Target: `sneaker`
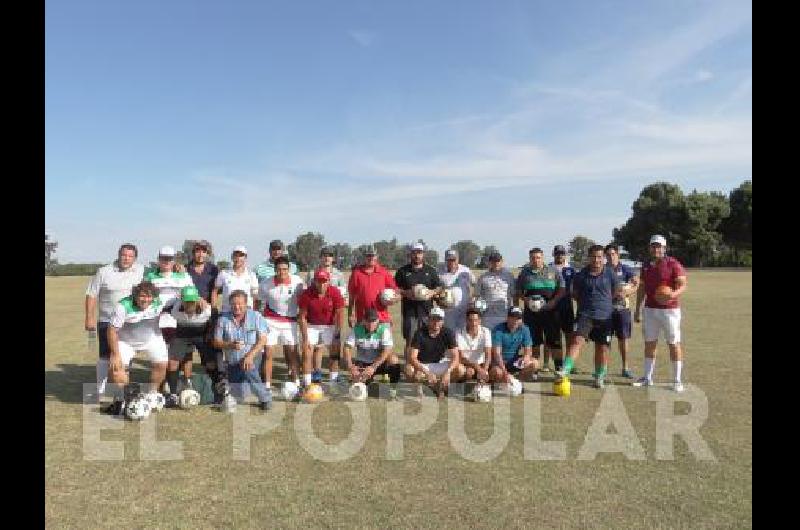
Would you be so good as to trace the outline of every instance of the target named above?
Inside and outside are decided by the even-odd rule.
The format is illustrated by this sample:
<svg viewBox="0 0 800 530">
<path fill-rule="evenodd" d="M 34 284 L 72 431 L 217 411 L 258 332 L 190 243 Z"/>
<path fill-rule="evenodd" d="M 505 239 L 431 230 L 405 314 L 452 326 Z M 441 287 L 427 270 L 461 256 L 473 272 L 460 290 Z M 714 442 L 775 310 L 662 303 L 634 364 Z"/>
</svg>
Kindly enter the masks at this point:
<svg viewBox="0 0 800 530">
<path fill-rule="evenodd" d="M 594 387 L 600 389 L 601 389 L 605 388 L 605 384 L 604 379 L 603 377 L 595 377 L 594 380 Z"/>
<path fill-rule="evenodd" d="M 387 399 L 390 400 L 396 400 L 398 395 L 397 389 L 393 387 L 390 387 L 388 393 Z"/>
<path fill-rule="evenodd" d="M 631 370 L 626 368 L 622 370 L 622 376 L 626 378 L 631 378 L 631 380 L 634 376 Z"/>
<path fill-rule="evenodd" d="M 684 391 L 684 386 L 681 381 L 677 381 L 673 383 L 672 387 L 673 391 L 679 393 Z"/>
<path fill-rule="evenodd" d="M 645 377 L 641 377 L 632 383 L 632 386 L 636 387 L 640 387 L 653 386 L 653 381 Z"/>
<path fill-rule="evenodd" d="M 168 394 L 165 398 L 165 408 L 180 408 L 180 400 L 178 394 Z"/>
<path fill-rule="evenodd" d="M 270 411 L 272 407 L 272 401 L 263 401 L 265 402 L 261 402 L 259 406 L 261 411 Z"/>
<path fill-rule="evenodd" d="M 540 370 L 541 373 L 549 373 L 553 371 L 549 365 L 544 365 Z"/>
<path fill-rule="evenodd" d="M 321 383 L 322 381 L 322 375 L 323 375 L 321 370 L 316 370 L 316 369 L 312 372 L 311 379 L 312 383 Z"/>
<path fill-rule="evenodd" d="M 117 397 L 114 401 L 104 408 L 102 410 L 103 413 L 115 416 L 120 416 L 124 414 L 125 406 L 125 401 L 118 398 Z"/>
</svg>

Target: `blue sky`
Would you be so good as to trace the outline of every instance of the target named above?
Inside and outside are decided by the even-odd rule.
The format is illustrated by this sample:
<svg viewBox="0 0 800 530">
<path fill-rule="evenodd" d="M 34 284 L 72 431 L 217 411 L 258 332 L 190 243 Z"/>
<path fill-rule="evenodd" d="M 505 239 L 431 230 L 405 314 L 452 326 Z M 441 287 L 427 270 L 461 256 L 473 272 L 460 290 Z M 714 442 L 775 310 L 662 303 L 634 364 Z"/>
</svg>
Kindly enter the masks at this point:
<svg viewBox="0 0 800 530">
<path fill-rule="evenodd" d="M 122 241 L 137 242 L 143 260 L 153 260 L 158 247 L 192 238 L 208 238 L 222 255 L 241 242 L 249 247 L 251 264 L 261 260 L 273 237 L 289 242 L 304 231 L 322 232 L 330 242 L 362 243 L 395 236 L 402 242 L 421 238 L 440 251 L 461 238 L 496 245 L 512 264 L 523 263 L 531 246 L 553 247 L 579 233 L 607 243 L 613 227 L 624 223 L 642 186 L 663 179 L 690 189 L 729 191 L 752 174 L 752 14 L 750 2 L 728 1 L 402 1 L 120 1 L 46 2 L 46 227 L 59 243 L 59 261 L 109 261 Z"/>
</svg>

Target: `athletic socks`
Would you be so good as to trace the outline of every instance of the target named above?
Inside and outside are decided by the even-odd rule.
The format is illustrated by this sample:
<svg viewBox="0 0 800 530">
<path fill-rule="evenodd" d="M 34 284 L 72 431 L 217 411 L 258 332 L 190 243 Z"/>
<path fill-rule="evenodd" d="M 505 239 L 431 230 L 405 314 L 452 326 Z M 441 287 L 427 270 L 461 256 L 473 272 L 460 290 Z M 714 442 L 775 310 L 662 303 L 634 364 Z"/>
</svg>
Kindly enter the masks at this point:
<svg viewBox="0 0 800 530">
<path fill-rule="evenodd" d="M 337 381 L 339 377 L 339 373 L 334 371 L 331 371 L 330 374 L 330 381 L 333 382 Z"/>
<path fill-rule="evenodd" d="M 647 380 L 652 381 L 654 368 L 655 364 L 655 359 L 653 358 L 645 357 L 644 362 L 644 376 Z"/>
<path fill-rule="evenodd" d="M 169 393 L 174 394 L 178 393 L 178 370 L 174 371 L 168 371 L 166 377 L 166 381 L 169 387 Z"/>
<path fill-rule="evenodd" d="M 599 367 L 595 369 L 595 374 L 594 374 L 596 378 L 605 378 L 607 373 L 607 365 L 604 364 Z"/>
<path fill-rule="evenodd" d="M 303 382 L 304 386 L 308 386 L 311 384 L 312 378 L 312 374 L 304 374 L 303 377 Z"/>
<path fill-rule="evenodd" d="M 563 370 L 566 375 L 568 375 L 571 373 L 574 366 L 574 361 L 572 357 L 567 357 L 564 359 L 563 364 Z"/>
<path fill-rule="evenodd" d="M 681 382 L 681 377 L 682 367 L 683 361 L 681 360 L 679 361 L 673 361 L 674 381 L 677 382 Z"/>
</svg>

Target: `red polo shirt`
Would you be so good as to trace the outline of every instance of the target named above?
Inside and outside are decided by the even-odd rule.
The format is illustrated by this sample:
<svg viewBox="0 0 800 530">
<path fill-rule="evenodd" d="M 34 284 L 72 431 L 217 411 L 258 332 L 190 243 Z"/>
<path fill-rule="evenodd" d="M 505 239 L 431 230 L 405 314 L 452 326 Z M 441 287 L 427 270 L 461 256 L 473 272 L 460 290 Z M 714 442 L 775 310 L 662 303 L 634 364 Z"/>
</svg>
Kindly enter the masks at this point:
<svg viewBox="0 0 800 530">
<path fill-rule="evenodd" d="M 377 311 L 381 322 L 392 322 L 388 309 L 379 301 L 379 293 L 386 288 L 398 289 L 394 279 L 387 269 L 377 263 L 372 273 L 367 273 L 362 264 L 353 268 L 348 284 L 348 290 L 351 300 L 353 300 L 356 311 L 356 316 L 359 321 L 363 319 L 367 310 L 373 307 Z"/>
<path fill-rule="evenodd" d="M 309 324 L 314 325 L 334 325 L 336 310 L 345 307 L 344 299 L 339 290 L 335 286 L 329 285 L 326 290 L 325 294 L 321 295 L 318 291 L 316 285 L 313 285 L 301 293 L 298 299 L 298 307 L 302 310 L 306 310 L 306 319 Z"/>
<path fill-rule="evenodd" d="M 665 284 L 674 289 L 676 288 L 675 281 L 677 277 L 686 275 L 685 269 L 678 260 L 670 256 L 667 256 L 657 263 L 654 261 L 648 262 L 643 264 L 641 274 L 644 284 L 646 295 L 645 306 L 650 308 L 671 309 L 679 307 L 679 300 L 674 300 L 664 304 L 658 302 L 655 297 L 656 289 L 661 285 Z"/>
</svg>

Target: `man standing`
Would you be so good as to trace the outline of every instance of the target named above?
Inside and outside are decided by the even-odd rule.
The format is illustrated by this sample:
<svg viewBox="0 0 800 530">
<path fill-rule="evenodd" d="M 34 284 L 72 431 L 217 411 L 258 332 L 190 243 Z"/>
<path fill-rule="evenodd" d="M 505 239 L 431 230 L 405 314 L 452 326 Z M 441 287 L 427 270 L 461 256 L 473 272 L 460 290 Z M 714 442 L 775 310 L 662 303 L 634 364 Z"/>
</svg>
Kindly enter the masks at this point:
<svg viewBox="0 0 800 530">
<path fill-rule="evenodd" d="M 187 271 L 191 278 L 201 297 L 207 302 L 211 303 L 211 295 L 216 279 L 219 274 L 219 268 L 214 264 L 209 261 L 209 256 L 212 251 L 210 242 L 204 240 L 195 241 L 192 247 L 192 257 L 187 266 Z"/>
<path fill-rule="evenodd" d="M 233 395 L 240 401 L 244 399 L 244 384 L 247 383 L 257 396 L 262 410 L 270 410 L 272 402 L 272 393 L 260 377 L 259 371 L 262 355 L 267 339 L 267 325 L 265 319 L 247 305 L 248 293 L 241 290 L 234 290 L 229 297 L 228 305 L 231 309 L 222 313 L 216 324 L 213 343 L 214 347 L 223 350 L 228 365 L 227 374 Z"/>
<path fill-rule="evenodd" d="M 409 361 L 406 365 L 406 380 L 420 383 L 424 381 L 435 391 L 438 397 L 442 398 L 447 391 L 454 369 L 459 365 L 459 355 L 454 333 L 443 325 L 444 312 L 441 308 L 433 307 L 427 319 L 427 325 L 423 325 L 417 329 L 411 340 L 409 357 Z"/>
<path fill-rule="evenodd" d="M 539 360 L 532 356 L 532 337 L 528 326 L 523 323 L 523 310 L 516 306 L 508 308 L 506 321 L 498 324 L 492 329 L 493 365 L 490 371 L 491 381 L 497 383 L 510 383 L 513 376 L 518 374 L 520 379 L 536 380 Z"/>
<path fill-rule="evenodd" d="M 578 308 L 574 330 L 562 368 L 555 373 L 561 378 L 570 373 L 585 341 L 590 338 L 595 344 L 595 369 L 594 376 L 596 388 L 603 388 L 607 372 L 608 352 L 613 331 L 611 318 L 613 312 L 612 299 L 621 293 L 621 284 L 611 268 L 604 264 L 603 246 L 594 244 L 588 249 L 589 263 L 574 278 L 572 287 L 573 297 L 577 300 Z"/>
<path fill-rule="evenodd" d="M 217 277 L 212 291 L 211 298 L 212 307 L 217 307 L 217 299 L 221 299 L 221 312 L 230 311 L 229 300 L 233 291 L 240 290 L 246 293 L 248 297 L 247 304 L 248 308 L 255 308 L 259 285 L 256 275 L 251 271 L 247 269 L 247 249 L 241 245 L 237 245 L 233 250 L 231 254 L 232 264 L 230 269 L 221 271 Z"/>
<path fill-rule="evenodd" d="M 487 308 L 482 317 L 483 324 L 492 331 L 497 325 L 506 322 L 508 309 L 513 305 L 513 300 L 515 289 L 515 280 L 511 272 L 503 266 L 503 258 L 498 252 L 488 255 L 489 268 L 479 279 L 477 285 L 477 297 L 487 301 Z"/>
<path fill-rule="evenodd" d="M 361 322 L 355 325 L 345 342 L 344 350 L 345 364 L 350 373 L 351 381 L 369 383 L 375 375 L 381 375 L 388 374 L 391 383 L 398 383 L 402 368 L 393 352 L 393 343 L 391 327 L 388 323 L 380 322 L 377 310 L 369 308 Z"/>
<path fill-rule="evenodd" d="M 174 337 L 177 323 L 170 313 L 174 303 L 179 301 L 182 288 L 194 285 L 190 276 L 187 272 L 174 272 L 176 251 L 172 246 L 164 246 L 159 249 L 157 270 L 147 272 L 144 277 L 146 281 L 152 282 L 158 290 L 164 311 L 159 320 L 159 326 L 162 330 L 165 340 L 169 346 Z"/>
<path fill-rule="evenodd" d="M 301 293 L 298 299 L 298 322 L 303 350 L 302 356 L 304 384 L 308 387 L 312 381 L 321 382 L 322 348 L 328 348 L 330 376 L 331 384 L 338 380 L 338 366 L 345 302 L 338 288 L 330 284 L 330 274 L 326 269 L 320 268 L 314 274 L 313 283 Z"/>
<path fill-rule="evenodd" d="M 288 258 L 280 255 L 275 261 L 275 276 L 262 280 L 259 285 L 259 299 L 263 301 L 263 313 L 268 326 L 267 347 L 261 367 L 261 375 L 265 383 L 269 387 L 271 383 L 273 354 L 276 346 L 280 345 L 284 347 L 284 353 L 289 370 L 289 379 L 300 385 L 300 361 L 297 350 L 298 338 L 297 320 L 298 310 L 298 299 L 305 286 L 301 278 L 290 273 L 290 266 Z"/>
<path fill-rule="evenodd" d="M 120 246 L 117 260 L 99 269 L 88 285 L 85 298 L 85 330 L 97 335 L 99 346 L 99 358 L 96 365 L 96 374 L 98 399 L 104 393 L 108 377 L 110 351 L 107 337 L 109 324 L 114 314 L 115 308 L 119 301 L 131 294 L 132 287 L 142 281 L 144 273 L 144 265 L 135 262 L 138 252 L 135 245 L 127 243 Z"/>
<path fill-rule="evenodd" d="M 401 306 L 402 324 L 402 335 L 405 341 L 404 357 L 407 363 L 411 347 L 409 343 L 419 327 L 423 327 L 426 318 L 434 305 L 431 299 L 419 299 L 414 291 L 416 285 L 423 285 L 428 289 L 438 293 L 441 289 L 442 283 L 434 267 L 424 262 L 424 253 L 425 249 L 423 243 L 414 243 L 410 251 L 410 262 L 398 269 L 395 275 L 395 281 L 402 296 Z"/>
<path fill-rule="evenodd" d="M 529 263 L 524 266 L 517 277 L 515 305 L 522 299 L 524 303 L 523 321 L 532 333 L 534 358 L 541 359 L 540 345 L 545 347 L 545 359 L 552 356 L 558 369 L 562 362 L 562 353 L 561 332 L 558 316 L 558 304 L 566 292 L 563 286 L 563 279 L 561 273 L 553 267 L 545 265 L 543 250 L 537 247 L 529 251 Z"/>
<path fill-rule="evenodd" d="M 632 329 L 632 319 L 630 307 L 629 295 L 638 289 L 639 277 L 632 268 L 620 262 L 618 246 L 609 243 L 604 249 L 607 264 L 614 272 L 623 287 L 622 295 L 613 298 L 612 328 L 617 338 L 622 364 L 622 376 L 632 379 L 633 375 L 629 368 L 627 360 L 627 348 Z"/>
<path fill-rule="evenodd" d="M 356 322 L 364 319 L 367 309 L 375 309 L 379 316 L 380 322 L 391 323 L 391 318 L 387 306 L 380 300 L 380 293 L 385 289 L 397 289 L 397 284 L 387 269 L 380 265 L 375 247 L 371 245 L 366 249 L 363 263 L 353 267 L 348 283 L 349 300 L 348 305 L 348 320 L 350 327 L 355 326 Z"/>
<path fill-rule="evenodd" d="M 557 312 L 559 324 L 563 335 L 562 347 L 559 352 L 558 359 L 563 359 L 563 345 L 569 343 L 571 337 L 575 319 L 571 289 L 572 281 L 576 271 L 566 260 L 567 252 L 563 245 L 556 245 L 553 250 L 553 255 L 554 261 L 551 265 L 561 273 L 565 291 L 565 295 L 559 300 Z M 546 349 L 542 371 L 547 372 L 550 370 L 549 365 L 550 359 L 549 354 Z M 560 362 L 555 368 L 560 369 Z"/>
<path fill-rule="evenodd" d="M 255 269 L 255 273 L 259 282 L 259 283 L 276 275 L 276 260 L 280 257 L 284 255 L 284 246 L 281 240 L 272 240 L 269 245 L 269 258 L 264 262 L 258 265 Z M 289 262 L 289 273 L 292 275 L 297 275 L 298 269 L 296 264 Z"/>
<path fill-rule="evenodd" d="M 472 299 L 471 289 L 476 283 L 476 279 L 472 272 L 465 266 L 459 263 L 459 257 L 457 251 L 449 248 L 445 253 L 445 263 L 439 272 L 439 277 L 444 288 L 453 290 L 454 298 L 453 307 L 444 307 L 445 315 L 444 325 L 453 330 L 458 330 L 464 328 L 466 319 L 466 314 Z"/>
<path fill-rule="evenodd" d="M 685 291 L 687 286 L 687 275 L 682 265 L 677 259 L 666 255 L 667 241 L 662 235 L 653 235 L 650 240 L 649 251 L 653 259 L 642 266 L 642 277 L 637 294 L 635 317 L 636 322 L 640 322 L 640 308 L 642 300 L 646 297 L 644 313 L 643 331 L 645 343 L 644 376 L 634 383 L 634 386 L 649 386 L 653 384 L 653 375 L 657 342 L 662 329 L 668 345 L 673 366 L 674 381 L 672 386 L 674 391 L 683 392 L 681 377 L 683 358 L 680 327 L 681 317 L 679 298 Z M 658 294 L 656 290 L 665 285 L 671 288 L 668 294 Z"/>
</svg>

